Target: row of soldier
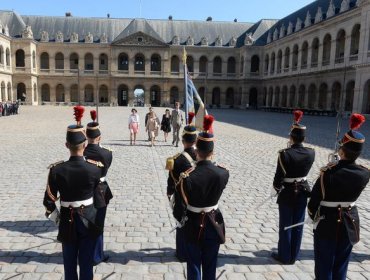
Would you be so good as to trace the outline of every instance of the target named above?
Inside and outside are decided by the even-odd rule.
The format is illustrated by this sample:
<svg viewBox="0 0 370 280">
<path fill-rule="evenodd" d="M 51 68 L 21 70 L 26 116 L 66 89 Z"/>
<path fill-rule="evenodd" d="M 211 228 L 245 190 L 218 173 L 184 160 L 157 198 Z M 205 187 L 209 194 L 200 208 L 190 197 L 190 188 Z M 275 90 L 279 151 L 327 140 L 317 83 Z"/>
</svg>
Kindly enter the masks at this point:
<svg viewBox="0 0 370 280">
<path fill-rule="evenodd" d="M 339 154 L 340 160 L 323 168 L 319 178 L 311 191 L 306 178 L 314 161 L 315 151 L 303 146 L 306 127 L 299 123 L 303 113 L 295 111 L 295 119 L 290 132 L 290 147 L 279 152 L 278 162 L 273 185 L 278 198 L 279 210 L 279 236 L 278 251 L 271 256 L 282 264 L 294 264 L 299 254 L 308 197 L 311 197 L 308 206 L 309 217 L 317 224 L 314 233 L 315 269 L 316 279 L 345 279 L 352 246 L 359 241 L 359 219 L 355 202 L 368 182 L 370 174 L 368 169 L 356 164 L 355 160 L 361 153 L 365 139 L 358 129 L 364 121 L 364 117 L 356 113 L 351 119 L 351 128 L 340 142 Z M 46 216 L 59 224 L 58 240 L 62 242 L 65 275 L 65 279 L 77 279 L 77 262 L 80 267 L 80 279 L 93 279 L 93 265 L 108 259 L 103 252 L 103 231 L 106 208 L 112 195 L 105 178 L 108 169 L 112 161 L 112 153 L 99 145 L 101 136 L 99 126 L 93 116 L 93 122 L 87 124 L 86 133 L 81 123 L 83 107 L 76 106 L 75 111 L 77 125 L 68 126 L 66 144 L 71 156 L 69 160 L 51 165 L 44 200 Z M 187 279 L 216 279 L 216 267 L 219 248 L 225 241 L 225 225 L 222 214 L 218 206 L 218 202 L 228 182 L 229 174 L 227 169 L 212 162 L 214 146 L 214 139 L 212 127 L 213 116 L 205 116 L 203 132 L 198 133 L 193 125 L 184 126 L 182 137 L 184 151 L 167 160 L 166 167 L 169 171 L 167 186 L 167 194 L 177 222 L 176 233 L 176 254 L 179 260 L 187 262 Z M 60 214 L 56 205 L 58 192 L 60 196 Z M 85 147 L 86 136 L 89 144 Z"/>
<path fill-rule="evenodd" d="M 7 116 L 11 115 L 18 114 L 19 106 L 20 103 L 18 99 L 17 101 L 14 101 L 0 102 L 0 117 L 3 116 Z"/>
</svg>

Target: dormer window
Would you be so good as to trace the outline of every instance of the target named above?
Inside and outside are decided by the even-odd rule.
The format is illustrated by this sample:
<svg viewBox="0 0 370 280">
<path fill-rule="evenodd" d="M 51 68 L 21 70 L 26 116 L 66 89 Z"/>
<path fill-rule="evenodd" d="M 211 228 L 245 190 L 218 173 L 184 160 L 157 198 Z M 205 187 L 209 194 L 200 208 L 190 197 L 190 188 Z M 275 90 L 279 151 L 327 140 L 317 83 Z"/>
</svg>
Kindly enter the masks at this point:
<svg viewBox="0 0 370 280">
<path fill-rule="evenodd" d="M 138 37 L 137 39 L 139 43 L 143 42 L 143 38 L 142 37 Z"/>
</svg>

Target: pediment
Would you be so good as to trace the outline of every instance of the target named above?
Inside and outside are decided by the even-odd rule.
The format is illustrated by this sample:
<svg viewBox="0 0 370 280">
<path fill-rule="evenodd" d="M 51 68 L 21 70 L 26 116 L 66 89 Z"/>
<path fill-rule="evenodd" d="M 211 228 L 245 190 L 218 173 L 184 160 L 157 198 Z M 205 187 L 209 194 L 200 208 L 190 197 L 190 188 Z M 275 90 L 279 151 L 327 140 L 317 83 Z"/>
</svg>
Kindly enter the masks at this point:
<svg viewBox="0 0 370 280">
<path fill-rule="evenodd" d="M 119 40 L 115 41 L 111 44 L 116 45 L 144 46 L 167 46 L 167 44 L 149 35 L 142 32 L 137 32 L 133 34 Z"/>
</svg>

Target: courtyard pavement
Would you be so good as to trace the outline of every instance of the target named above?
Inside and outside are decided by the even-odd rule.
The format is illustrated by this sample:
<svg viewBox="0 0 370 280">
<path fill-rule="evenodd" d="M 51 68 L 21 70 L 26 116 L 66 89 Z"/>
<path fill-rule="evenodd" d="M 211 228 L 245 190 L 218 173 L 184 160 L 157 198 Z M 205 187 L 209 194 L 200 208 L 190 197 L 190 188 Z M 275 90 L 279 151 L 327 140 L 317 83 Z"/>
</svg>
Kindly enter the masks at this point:
<svg viewBox="0 0 370 280">
<path fill-rule="evenodd" d="M 227 166 L 230 171 L 230 180 L 219 204 L 225 218 L 227 241 L 221 247 L 218 260 L 217 279 L 300 279 L 314 279 L 313 245 L 312 228 L 305 226 L 301 255 L 295 265 L 282 266 L 270 258 L 271 251 L 277 249 L 278 229 L 277 224 L 278 212 L 275 200 L 259 205 L 269 195 L 276 166 L 278 150 L 286 147 L 287 137 L 292 120 L 292 115 L 256 111 L 228 110 L 211 110 L 217 120 L 214 126 L 216 138 L 215 160 Z M 148 147 L 147 137 L 142 123 L 137 146 L 130 146 L 127 120 L 131 108 L 117 107 L 100 107 L 99 119 L 103 136 L 102 144 L 114 150 L 114 159 L 107 178 L 115 196 L 108 208 L 105 232 L 105 250 L 111 257 L 108 263 L 101 264 L 94 269 L 96 279 L 166 279 L 185 279 L 186 265 L 175 260 L 175 233 L 169 233 L 174 224 L 166 195 L 166 180 L 165 159 L 182 150 L 171 145 L 172 137 L 166 143 L 161 133 L 155 147 Z M 19 115 L 0 118 L 0 279 L 20 280 L 63 279 L 63 269 L 60 243 L 56 242 L 56 227 L 45 219 L 42 202 L 48 173 L 46 166 L 62 159 L 68 160 L 68 150 L 64 147 L 66 126 L 74 123 L 72 107 L 59 106 L 22 106 Z M 313 182 L 319 174 L 319 168 L 327 164 L 327 157 L 334 147 L 336 124 L 336 119 L 332 117 L 304 116 L 302 121 L 308 128 L 307 143 L 316 149 L 316 160 L 308 179 Z M 370 279 L 370 191 L 366 188 L 358 202 L 361 219 L 361 242 L 354 247 L 348 275 L 348 279 Z M 368 142 L 363 157 L 358 162 L 370 167 L 370 147 Z M 370 141 L 370 119 L 361 129 Z M 147 108 L 139 108 L 138 112 L 143 122 Z M 154 108 L 161 119 L 165 108 Z M 348 119 L 342 122 L 342 134 L 348 127 Z M 85 112 L 83 123 L 89 122 L 89 113 Z"/>
</svg>

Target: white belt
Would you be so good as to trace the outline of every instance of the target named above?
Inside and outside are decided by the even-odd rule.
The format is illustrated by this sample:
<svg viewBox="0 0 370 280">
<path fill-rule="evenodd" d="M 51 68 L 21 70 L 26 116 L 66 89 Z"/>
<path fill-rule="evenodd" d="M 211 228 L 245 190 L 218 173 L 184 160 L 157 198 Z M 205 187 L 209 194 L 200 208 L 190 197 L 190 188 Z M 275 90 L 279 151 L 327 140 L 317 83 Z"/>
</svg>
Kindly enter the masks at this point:
<svg viewBox="0 0 370 280">
<path fill-rule="evenodd" d="M 106 177 L 101 177 L 100 180 L 100 182 L 105 182 L 106 181 Z"/>
<path fill-rule="evenodd" d="M 299 178 L 285 178 L 284 177 L 283 182 L 290 183 L 299 182 L 306 181 L 307 179 L 307 177 L 301 177 Z"/>
<path fill-rule="evenodd" d="M 346 207 L 351 207 L 355 206 L 355 202 L 337 202 L 325 201 L 321 201 L 320 204 L 321 206 L 328 207 L 332 207 L 334 208 L 339 207 L 348 208 Z"/>
<path fill-rule="evenodd" d="M 89 205 L 93 204 L 93 198 L 89 198 L 89 199 L 81 201 L 71 201 L 73 202 L 62 201 L 60 202 L 62 207 L 70 208 L 69 207 L 77 208 L 83 205 L 85 206 L 89 206 Z"/>
<path fill-rule="evenodd" d="M 217 205 L 208 207 L 201 208 L 190 206 L 192 205 L 187 205 L 187 210 L 188 210 L 195 213 L 200 213 L 204 212 L 207 213 L 212 211 L 213 210 L 217 210 L 218 208 L 218 203 Z"/>
</svg>

